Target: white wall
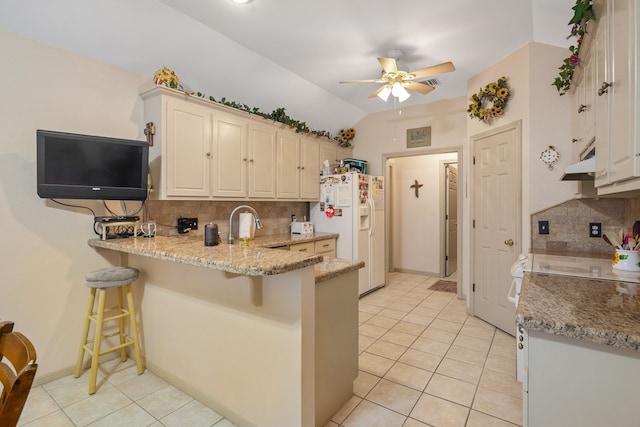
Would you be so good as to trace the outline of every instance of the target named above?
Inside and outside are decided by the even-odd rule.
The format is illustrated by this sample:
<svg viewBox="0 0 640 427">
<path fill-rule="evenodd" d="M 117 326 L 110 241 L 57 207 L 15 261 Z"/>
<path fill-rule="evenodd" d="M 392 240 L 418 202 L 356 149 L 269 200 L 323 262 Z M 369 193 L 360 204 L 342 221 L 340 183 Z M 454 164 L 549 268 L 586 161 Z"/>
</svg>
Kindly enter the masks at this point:
<svg viewBox="0 0 640 427">
<path fill-rule="evenodd" d="M 355 124 L 356 136 L 353 141 L 354 147 L 353 154 L 355 158 L 368 161 L 370 168 L 370 174 L 381 176 L 384 172 L 383 157 L 393 157 L 392 154 L 407 155 L 416 155 L 423 154 L 436 150 L 450 149 L 454 151 L 459 147 L 464 146 L 467 139 L 466 132 L 466 100 L 462 97 L 432 102 L 428 102 L 428 95 L 425 95 L 425 104 L 404 108 L 399 104 L 397 110 L 393 108 L 392 96 L 388 101 L 391 109 L 387 111 L 367 115 Z M 431 126 L 431 146 L 424 148 L 406 148 L 406 130 L 425 126 Z M 424 96 L 414 93 L 410 96 Z"/>
<path fill-rule="evenodd" d="M 93 216 L 88 210 L 67 208 L 39 198 L 36 193 L 36 132 L 37 128 L 138 139 L 144 139 L 141 128 L 143 122 L 142 104 L 138 96 L 138 86 L 147 78 L 136 75 L 10 34 L 0 31 L 0 55 L 3 59 L 0 69 L 0 81 L 4 82 L 2 92 L 0 138 L 0 228 L 0 269 L 2 276 L 0 287 L 0 319 L 16 321 L 15 329 L 21 331 L 34 342 L 38 356 L 38 378 L 74 365 L 89 293 L 83 277 L 90 270 L 106 266 L 105 260 L 86 244 L 93 236 Z M 106 211 L 96 202 L 78 202 L 95 210 L 97 215 L 106 215 Z M 130 202 L 131 207 L 138 207 L 140 203 Z"/>
<path fill-rule="evenodd" d="M 391 206 L 394 221 L 391 225 L 391 241 L 392 265 L 395 270 L 435 275 L 445 274 L 441 269 L 443 237 L 441 229 L 441 216 L 444 209 L 442 197 L 444 193 L 445 179 L 440 166 L 443 161 L 457 161 L 457 153 L 447 153 L 395 158 L 389 162 L 393 164 L 390 180 L 393 197 Z M 424 185 L 419 190 L 419 196 L 417 199 L 413 187 L 415 180 Z"/>
<path fill-rule="evenodd" d="M 520 120 L 522 121 L 522 237 L 520 246 L 523 251 L 529 250 L 531 243 L 530 214 L 545 207 L 551 206 L 574 197 L 575 183 L 559 181 L 563 167 L 572 163 L 571 131 L 572 127 L 571 102 L 571 95 L 559 96 L 552 83 L 557 73 L 557 69 L 567 55 L 568 50 L 539 43 L 529 43 L 469 80 L 467 91 L 469 97 L 487 84 L 503 76 L 507 76 L 512 95 L 504 115 L 489 126 L 475 119 L 467 121 L 467 141 L 474 135 Z M 551 172 L 539 159 L 540 153 L 549 145 L 555 145 L 561 154 L 561 160 Z M 472 179 L 470 156 L 471 149 L 466 149 L 463 155 L 464 175 Z M 471 242 L 471 215 L 466 215 L 463 228 L 463 242 Z M 470 280 L 470 269 L 463 270 L 463 282 L 464 294 L 468 295 Z M 470 214 L 472 196 L 464 191 L 463 211 Z M 470 265 L 471 249 L 469 245 L 463 245 L 463 265 Z"/>
</svg>

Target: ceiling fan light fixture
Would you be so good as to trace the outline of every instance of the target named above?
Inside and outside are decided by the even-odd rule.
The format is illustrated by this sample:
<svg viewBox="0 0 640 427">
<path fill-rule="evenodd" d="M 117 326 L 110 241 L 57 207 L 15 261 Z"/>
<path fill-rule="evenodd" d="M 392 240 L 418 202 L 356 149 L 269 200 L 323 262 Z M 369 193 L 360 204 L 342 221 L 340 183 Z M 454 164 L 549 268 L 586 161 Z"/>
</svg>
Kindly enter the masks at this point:
<svg viewBox="0 0 640 427">
<path fill-rule="evenodd" d="M 395 82 L 392 87 L 391 91 L 392 95 L 398 98 L 399 102 L 402 102 L 408 99 L 410 96 L 409 92 L 402 86 L 402 84 Z"/>
<path fill-rule="evenodd" d="M 253 0 L 230 0 L 234 3 L 239 4 L 245 4 L 250 2 Z"/>
<path fill-rule="evenodd" d="M 388 99 L 390 94 L 391 94 L 391 90 L 389 87 L 389 85 L 387 85 L 383 87 L 383 88 L 377 95 L 379 98 L 386 102 L 387 102 Z"/>
</svg>

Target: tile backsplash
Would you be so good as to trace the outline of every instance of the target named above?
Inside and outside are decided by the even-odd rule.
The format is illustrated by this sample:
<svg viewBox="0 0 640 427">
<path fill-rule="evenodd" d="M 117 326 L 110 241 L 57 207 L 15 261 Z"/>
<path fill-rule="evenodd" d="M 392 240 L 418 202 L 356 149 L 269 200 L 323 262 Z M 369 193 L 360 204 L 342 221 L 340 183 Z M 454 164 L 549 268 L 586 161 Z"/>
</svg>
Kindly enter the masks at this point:
<svg viewBox="0 0 640 427">
<path fill-rule="evenodd" d="M 229 215 L 237 206 L 248 205 L 254 208 L 258 214 L 263 226 L 261 230 L 256 230 L 256 236 L 264 236 L 290 232 L 291 215 L 295 214 L 298 221 L 302 221 L 305 215 L 309 216 L 308 209 L 308 202 L 239 201 L 183 201 L 149 200 L 147 204 L 147 214 L 146 219 L 151 219 L 157 222 L 159 235 L 171 235 L 177 233 L 176 222 L 178 217 L 198 218 L 198 229 L 189 232 L 203 237 L 205 223 L 216 223 L 220 234 L 224 240 L 228 233 L 228 221 Z M 233 219 L 233 225 L 234 235 L 237 235 L 238 227 L 238 212 Z"/>
<path fill-rule="evenodd" d="M 625 228 L 630 231 L 634 222 L 640 218 L 640 199 L 601 198 L 599 199 L 581 199 L 571 200 L 531 215 L 532 251 L 549 251 L 576 252 L 600 254 L 610 254 L 614 251 L 603 239 L 589 236 L 589 224 L 593 222 L 601 223 L 603 231 L 616 231 Z M 538 234 L 538 221 L 549 221 L 549 234 Z"/>
</svg>

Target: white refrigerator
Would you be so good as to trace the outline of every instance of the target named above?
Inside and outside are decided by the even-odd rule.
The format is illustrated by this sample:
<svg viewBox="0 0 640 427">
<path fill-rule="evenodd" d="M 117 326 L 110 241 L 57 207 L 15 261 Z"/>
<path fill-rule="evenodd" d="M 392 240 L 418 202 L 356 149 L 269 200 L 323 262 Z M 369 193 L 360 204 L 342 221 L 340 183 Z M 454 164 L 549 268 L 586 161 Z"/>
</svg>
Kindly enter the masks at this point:
<svg viewBox="0 0 640 427">
<path fill-rule="evenodd" d="M 385 235 L 384 196 L 384 177 L 355 173 L 322 176 L 320 180 L 320 201 L 310 205 L 310 213 L 315 231 L 337 233 L 336 256 L 340 258 L 364 261 L 365 266 L 359 270 L 359 292 L 361 296 L 385 285 Z"/>
</svg>

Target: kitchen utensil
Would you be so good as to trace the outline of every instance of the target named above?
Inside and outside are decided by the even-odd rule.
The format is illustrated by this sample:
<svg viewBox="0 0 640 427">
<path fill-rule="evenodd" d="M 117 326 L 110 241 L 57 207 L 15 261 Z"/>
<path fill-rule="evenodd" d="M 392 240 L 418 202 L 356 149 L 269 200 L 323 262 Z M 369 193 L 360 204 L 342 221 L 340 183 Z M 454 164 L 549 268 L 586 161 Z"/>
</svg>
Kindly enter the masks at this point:
<svg viewBox="0 0 640 427">
<path fill-rule="evenodd" d="M 615 247 L 608 237 L 606 233 L 605 232 L 602 236 L 602 237 L 606 242 L 607 243 L 614 247 Z"/>
<path fill-rule="evenodd" d="M 618 234 L 617 234 L 613 232 L 605 232 L 604 234 L 608 239 L 609 243 L 613 246 L 617 248 L 621 248 L 622 246 L 622 242 L 620 238 L 619 240 Z"/>
<path fill-rule="evenodd" d="M 635 221 L 633 225 L 632 231 L 634 236 L 636 236 L 640 235 L 640 221 Z"/>
</svg>

